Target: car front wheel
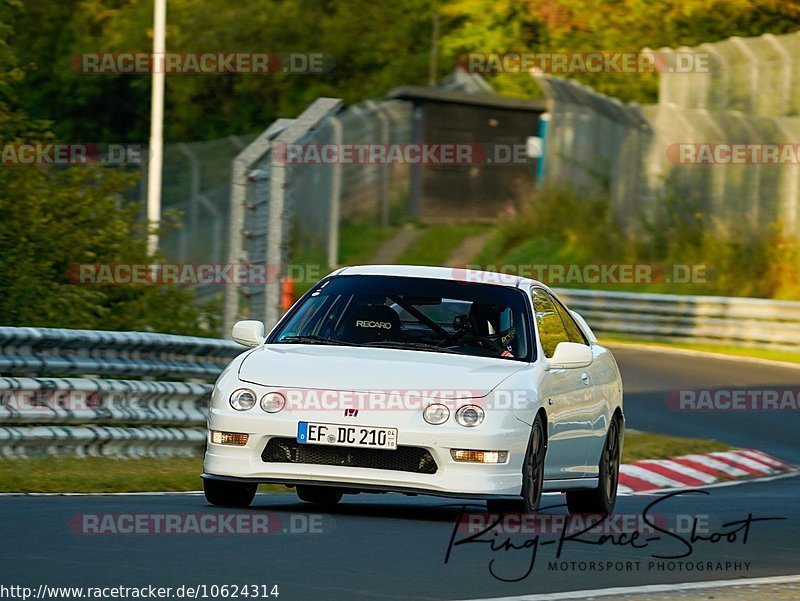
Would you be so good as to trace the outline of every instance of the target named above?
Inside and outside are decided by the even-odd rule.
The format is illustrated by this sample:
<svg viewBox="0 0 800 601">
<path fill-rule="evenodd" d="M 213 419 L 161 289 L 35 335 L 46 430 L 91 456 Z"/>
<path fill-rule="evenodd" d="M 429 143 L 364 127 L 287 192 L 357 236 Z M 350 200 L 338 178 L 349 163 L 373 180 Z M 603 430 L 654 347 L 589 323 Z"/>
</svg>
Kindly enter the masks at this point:
<svg viewBox="0 0 800 601">
<path fill-rule="evenodd" d="M 217 506 L 223 507 L 244 508 L 249 506 L 255 497 L 258 485 L 255 483 L 249 483 L 231 482 L 222 480 L 204 479 L 203 482 L 205 497 L 208 503 Z"/>
<path fill-rule="evenodd" d="M 544 464 L 546 451 L 544 427 L 541 415 L 537 415 L 531 430 L 530 439 L 523 466 L 522 479 L 522 498 L 518 500 L 487 500 L 487 509 L 493 513 L 534 513 L 539 509 L 543 485 Z"/>
<path fill-rule="evenodd" d="M 599 483 L 596 489 L 567 491 L 566 496 L 569 513 L 594 514 L 609 515 L 614 509 L 617 493 L 623 431 L 620 417 L 616 416 L 611 420 L 599 467 Z"/>
</svg>

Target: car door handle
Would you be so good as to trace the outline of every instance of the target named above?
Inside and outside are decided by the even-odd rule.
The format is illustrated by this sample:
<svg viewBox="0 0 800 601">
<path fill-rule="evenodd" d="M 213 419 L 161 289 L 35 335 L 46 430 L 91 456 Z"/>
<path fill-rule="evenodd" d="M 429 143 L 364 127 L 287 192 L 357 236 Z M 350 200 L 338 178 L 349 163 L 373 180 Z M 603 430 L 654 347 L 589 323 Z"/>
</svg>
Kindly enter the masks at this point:
<svg viewBox="0 0 800 601">
<path fill-rule="evenodd" d="M 581 379 L 585 385 L 589 385 L 589 377 L 587 373 L 585 372 L 581 374 Z"/>
</svg>

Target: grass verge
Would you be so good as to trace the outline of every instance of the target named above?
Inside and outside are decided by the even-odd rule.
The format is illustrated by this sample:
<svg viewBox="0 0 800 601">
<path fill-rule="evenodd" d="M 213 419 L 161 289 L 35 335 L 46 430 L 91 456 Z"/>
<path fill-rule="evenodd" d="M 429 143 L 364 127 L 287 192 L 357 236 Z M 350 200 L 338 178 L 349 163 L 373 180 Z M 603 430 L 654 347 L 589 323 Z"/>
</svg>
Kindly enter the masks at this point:
<svg viewBox="0 0 800 601">
<path fill-rule="evenodd" d="M 644 459 L 664 459 L 687 454 L 698 454 L 729 450 L 733 447 L 715 440 L 680 437 L 636 431 L 626 431 L 623 447 L 623 462 L 626 463 Z"/>
<path fill-rule="evenodd" d="M 794 363 L 800 363 L 800 353 L 794 352 L 754 348 L 747 348 L 718 344 L 707 344 L 689 343 L 681 341 L 654 341 L 650 339 L 640 338 L 615 334 L 614 336 L 601 336 L 601 344 L 616 344 L 635 343 L 670 348 L 723 354 L 740 357 L 752 357 L 770 360 Z"/>
<path fill-rule="evenodd" d="M 42 458 L 3 460 L 0 464 L 0 492 L 141 492 L 164 491 L 194 491 L 202 489 L 200 475 L 202 468 L 202 458 L 153 458 L 131 459 L 50 457 Z M 715 441 L 685 438 L 637 432 L 628 432 L 625 439 L 623 461 L 631 461 L 647 458 L 663 458 L 690 453 L 700 453 L 729 449 L 728 445 Z M 280 492 L 289 490 L 279 485 L 262 485 L 259 490 Z"/>
<path fill-rule="evenodd" d="M 455 249 L 468 237 L 479 234 L 486 230 L 486 226 L 478 224 L 444 224 L 421 227 L 421 233 L 415 242 L 399 256 L 396 262 L 400 264 L 415 265 L 428 265 L 437 266 L 445 264 Z"/>
<path fill-rule="evenodd" d="M 398 232 L 400 228 L 396 226 L 383 226 L 366 223 L 349 223 L 342 225 L 340 234 L 339 263 L 343 265 L 356 265 L 368 263 L 382 245 Z"/>
</svg>

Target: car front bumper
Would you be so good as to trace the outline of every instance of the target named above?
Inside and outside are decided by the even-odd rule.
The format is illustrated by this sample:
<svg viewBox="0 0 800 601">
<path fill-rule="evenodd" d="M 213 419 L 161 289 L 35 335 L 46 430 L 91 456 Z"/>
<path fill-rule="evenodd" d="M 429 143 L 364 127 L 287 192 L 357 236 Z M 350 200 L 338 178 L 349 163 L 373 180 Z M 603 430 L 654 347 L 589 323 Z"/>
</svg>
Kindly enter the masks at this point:
<svg viewBox="0 0 800 601">
<path fill-rule="evenodd" d="M 434 474 L 383 469 L 303 463 L 264 462 L 261 454 L 272 437 L 296 439 L 299 419 L 295 416 L 262 415 L 212 409 L 208 424 L 209 430 L 244 433 L 249 435 L 246 446 L 232 446 L 212 443 L 209 438 L 204 464 L 204 478 L 265 483 L 324 485 L 356 490 L 391 491 L 471 498 L 510 497 L 520 496 L 522 463 L 528 444 L 530 427 L 508 415 L 493 425 L 485 423 L 475 428 L 465 428 L 454 423 L 437 426 L 426 424 L 398 424 L 379 418 L 359 420 L 357 425 L 391 427 L 398 427 L 398 446 L 425 448 L 436 462 L 437 470 Z M 451 456 L 450 449 L 499 450 L 509 451 L 506 463 L 490 464 L 454 461 Z M 329 416 L 303 416 L 303 420 L 343 424 L 343 419 L 333 419 Z M 373 454 L 393 451 L 372 450 Z M 339 449 L 347 447 L 325 447 Z"/>
</svg>

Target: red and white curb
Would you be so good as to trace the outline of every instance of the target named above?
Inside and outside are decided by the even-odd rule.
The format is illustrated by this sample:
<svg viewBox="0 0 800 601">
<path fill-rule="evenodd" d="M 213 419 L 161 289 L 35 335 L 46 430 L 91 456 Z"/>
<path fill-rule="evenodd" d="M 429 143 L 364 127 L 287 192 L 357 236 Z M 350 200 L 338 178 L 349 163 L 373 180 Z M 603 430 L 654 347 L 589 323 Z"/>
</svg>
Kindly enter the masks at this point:
<svg viewBox="0 0 800 601">
<path fill-rule="evenodd" d="M 687 455 L 668 459 L 643 460 L 621 465 L 620 470 L 618 491 L 624 494 L 703 486 L 737 480 L 782 475 L 800 471 L 800 467 L 789 464 L 760 451 L 747 449 Z"/>
</svg>

